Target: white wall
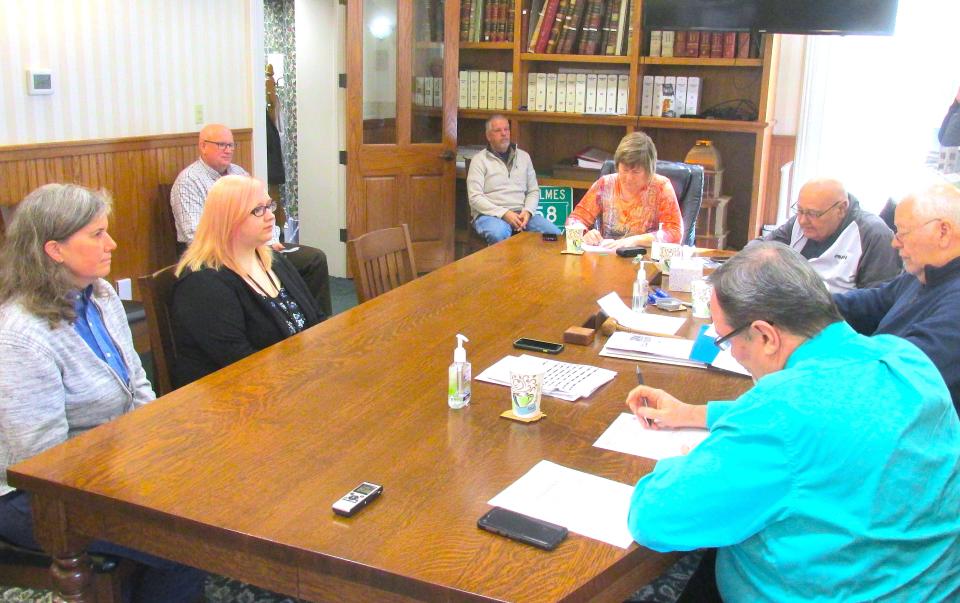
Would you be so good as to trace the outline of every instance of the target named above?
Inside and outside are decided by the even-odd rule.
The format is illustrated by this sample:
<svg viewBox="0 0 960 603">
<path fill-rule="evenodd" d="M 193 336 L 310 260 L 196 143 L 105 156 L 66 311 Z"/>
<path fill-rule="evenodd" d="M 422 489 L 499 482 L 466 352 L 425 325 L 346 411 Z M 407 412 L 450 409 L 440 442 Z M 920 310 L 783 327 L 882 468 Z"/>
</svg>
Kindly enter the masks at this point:
<svg viewBox="0 0 960 603">
<path fill-rule="evenodd" d="M 253 120 L 257 97 L 251 93 L 259 85 L 262 98 L 262 74 L 258 83 L 250 74 L 263 69 L 251 56 L 262 56 L 262 6 L 255 0 L 1 0 L 0 5 L 0 145 L 136 136 L 195 131 L 199 128 L 194 113 L 195 105 L 204 105 L 204 122 L 221 122 L 233 128 L 264 127 L 263 119 Z M 55 94 L 48 96 L 26 95 L 26 69 L 31 68 L 52 68 Z M 259 54 L 250 46 L 259 38 Z"/>
<path fill-rule="evenodd" d="M 337 74 L 345 71 L 344 43 L 345 21 L 345 7 L 329 0 L 295 0 L 299 190 L 300 241 L 321 249 L 326 253 L 331 276 L 346 275 L 346 245 L 339 240 L 339 230 L 346 227 L 345 170 L 337 161 L 338 151 L 346 148 L 344 116 L 345 91 L 338 88 Z"/>
</svg>

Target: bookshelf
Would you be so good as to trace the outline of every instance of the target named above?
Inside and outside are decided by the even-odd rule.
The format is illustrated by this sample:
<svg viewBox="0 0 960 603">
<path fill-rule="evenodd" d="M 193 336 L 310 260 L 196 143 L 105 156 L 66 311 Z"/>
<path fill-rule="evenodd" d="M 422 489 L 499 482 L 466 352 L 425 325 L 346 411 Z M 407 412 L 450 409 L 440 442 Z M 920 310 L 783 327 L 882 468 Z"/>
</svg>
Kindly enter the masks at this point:
<svg viewBox="0 0 960 603">
<path fill-rule="evenodd" d="M 710 138 L 722 154 L 725 170 L 723 194 L 731 198 L 727 206 L 728 246 L 738 248 L 759 234 L 765 202 L 763 187 L 770 144 L 779 38 L 767 34 L 756 41 L 752 58 L 706 58 L 648 56 L 649 35 L 642 23 L 642 0 L 631 0 L 626 40 L 619 55 L 590 55 L 571 53 L 527 52 L 527 41 L 514 34 L 512 42 L 461 42 L 459 46 L 459 70 L 513 71 L 512 105 L 504 110 L 461 108 L 458 112 L 458 143 L 463 145 L 484 143 L 483 121 L 492 114 L 501 113 L 510 119 L 514 142 L 531 154 L 541 184 L 574 187 L 576 201 L 592 182 L 552 178 L 554 164 L 574 156 L 582 148 L 590 144 L 612 152 L 623 135 L 640 129 L 653 137 L 660 159 L 681 161 L 698 138 Z M 629 75 L 626 114 L 594 114 L 527 110 L 527 74 L 532 73 L 553 73 L 588 72 L 592 70 Z M 728 101 L 747 100 L 756 108 L 756 120 L 651 117 L 640 115 L 642 78 L 646 75 L 671 75 L 702 78 L 700 111 Z M 513 31 L 522 32 L 522 15 L 530 6 L 530 0 L 507 0 L 513 4 Z M 537 15 L 530 15 L 531 30 Z"/>
</svg>

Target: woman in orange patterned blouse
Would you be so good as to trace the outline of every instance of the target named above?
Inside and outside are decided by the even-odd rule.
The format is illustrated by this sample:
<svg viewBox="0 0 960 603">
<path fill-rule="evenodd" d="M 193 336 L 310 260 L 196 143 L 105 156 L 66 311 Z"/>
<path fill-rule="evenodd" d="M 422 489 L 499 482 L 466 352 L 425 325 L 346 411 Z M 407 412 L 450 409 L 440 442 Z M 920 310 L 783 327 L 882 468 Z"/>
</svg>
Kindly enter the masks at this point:
<svg viewBox="0 0 960 603">
<path fill-rule="evenodd" d="M 622 139 L 614 155 L 617 173 L 601 177 L 594 183 L 574 210 L 567 222 L 578 222 L 587 228 L 584 243 L 611 248 L 648 244 L 652 242 L 661 222 L 666 233 L 666 242 L 680 243 L 682 228 L 682 219 L 675 191 L 669 179 L 655 173 L 656 149 L 650 137 L 641 132 L 632 132 Z"/>
</svg>

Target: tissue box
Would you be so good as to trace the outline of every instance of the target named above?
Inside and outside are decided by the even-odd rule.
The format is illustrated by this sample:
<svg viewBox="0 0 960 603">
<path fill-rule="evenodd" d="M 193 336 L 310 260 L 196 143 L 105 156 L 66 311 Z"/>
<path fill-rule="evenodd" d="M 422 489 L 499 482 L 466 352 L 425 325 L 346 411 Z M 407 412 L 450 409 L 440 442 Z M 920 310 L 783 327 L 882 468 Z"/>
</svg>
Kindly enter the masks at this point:
<svg viewBox="0 0 960 603">
<path fill-rule="evenodd" d="M 670 262 L 669 290 L 674 291 L 690 292 L 691 288 L 692 282 L 703 277 L 703 263 L 701 258 L 675 256 Z"/>
</svg>

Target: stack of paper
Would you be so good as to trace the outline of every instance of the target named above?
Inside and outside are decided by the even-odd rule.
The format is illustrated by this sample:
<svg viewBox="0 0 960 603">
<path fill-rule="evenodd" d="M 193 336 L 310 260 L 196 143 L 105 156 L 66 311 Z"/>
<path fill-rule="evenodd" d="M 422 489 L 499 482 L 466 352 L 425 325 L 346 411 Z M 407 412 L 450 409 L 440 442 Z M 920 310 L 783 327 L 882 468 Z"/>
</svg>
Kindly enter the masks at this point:
<svg viewBox="0 0 960 603">
<path fill-rule="evenodd" d="M 523 476 L 489 501 L 489 504 L 501 507 L 562 526 L 573 532 L 623 548 L 628 548 L 633 541 L 627 526 L 627 519 L 633 487 L 629 485 L 568 468 L 542 459 Z"/>
<path fill-rule="evenodd" d="M 633 312 L 614 291 L 597 301 L 601 308 L 607 315 L 615 319 L 620 326 L 636 331 L 663 336 L 675 336 L 686 321 L 686 318 L 661 315 L 642 312 Z"/>
<path fill-rule="evenodd" d="M 706 364 L 702 362 L 691 360 L 690 356 L 694 342 L 686 339 L 660 337 L 620 332 L 616 332 L 607 340 L 599 355 L 610 357 L 700 368 L 705 368 Z"/>
<path fill-rule="evenodd" d="M 506 356 L 476 376 L 477 380 L 509 386 L 511 366 L 518 361 L 528 362 L 533 360 L 542 364 L 545 374 L 543 389 L 543 395 L 555 397 L 568 401 L 574 401 L 582 397 L 588 397 L 600 387 L 613 379 L 617 375 L 616 371 L 587 365 L 578 365 L 525 354 L 521 356 Z M 550 379 L 551 375 L 564 375 L 569 378 L 559 380 L 553 386 L 554 380 Z"/>
<path fill-rule="evenodd" d="M 717 335 L 712 325 L 704 325 L 696 340 L 652 336 L 622 332 L 617 332 L 611 335 L 600 352 L 601 356 L 698 368 L 711 367 L 747 376 L 751 376 L 749 372 L 735 360 L 729 350 L 719 350 L 712 341 Z"/>
</svg>

